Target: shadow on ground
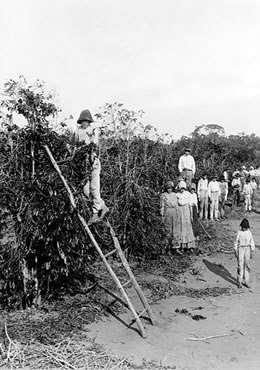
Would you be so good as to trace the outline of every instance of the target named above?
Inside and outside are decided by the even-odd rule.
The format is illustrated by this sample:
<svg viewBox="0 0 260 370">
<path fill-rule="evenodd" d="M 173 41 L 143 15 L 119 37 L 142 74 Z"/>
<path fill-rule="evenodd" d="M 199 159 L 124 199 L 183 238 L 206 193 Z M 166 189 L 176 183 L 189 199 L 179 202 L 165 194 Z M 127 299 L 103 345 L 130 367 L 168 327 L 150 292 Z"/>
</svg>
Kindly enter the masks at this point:
<svg viewBox="0 0 260 370">
<path fill-rule="evenodd" d="M 236 280 L 226 268 L 220 264 L 213 263 L 205 259 L 203 259 L 203 262 L 210 271 L 219 276 L 230 283 L 237 285 L 237 281 Z"/>
</svg>

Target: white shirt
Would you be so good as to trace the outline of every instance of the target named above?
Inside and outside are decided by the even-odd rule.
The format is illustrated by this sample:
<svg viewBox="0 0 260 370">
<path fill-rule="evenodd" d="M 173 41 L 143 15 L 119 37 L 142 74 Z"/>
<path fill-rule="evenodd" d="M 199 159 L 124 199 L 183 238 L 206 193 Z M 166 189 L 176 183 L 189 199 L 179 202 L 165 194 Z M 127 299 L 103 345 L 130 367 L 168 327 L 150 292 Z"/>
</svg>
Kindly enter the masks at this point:
<svg viewBox="0 0 260 370">
<path fill-rule="evenodd" d="M 228 191 L 228 183 L 226 182 L 220 182 L 219 184 L 220 188 L 220 192 L 223 197 L 224 195 L 225 200 L 227 199 Z"/>
<path fill-rule="evenodd" d="M 218 192 L 219 196 L 220 194 L 220 189 L 219 182 L 217 181 L 210 181 L 208 188 L 208 192 L 210 197 L 212 193 L 214 193 Z"/>
<path fill-rule="evenodd" d="M 255 169 L 251 169 L 250 171 L 249 169 L 249 173 L 251 177 L 252 177 L 256 176 L 256 170 Z"/>
<path fill-rule="evenodd" d="M 243 188 L 243 193 L 244 195 L 248 195 L 251 196 L 253 192 L 253 190 L 250 183 L 245 183 L 244 187 Z"/>
<path fill-rule="evenodd" d="M 228 172 L 226 171 L 224 171 L 223 174 L 225 181 L 228 181 Z"/>
<path fill-rule="evenodd" d="M 239 230 L 241 231 L 238 231 L 236 239 L 234 245 L 235 250 L 239 249 L 237 248 L 239 247 L 243 247 L 250 246 L 251 248 L 251 250 L 255 250 L 255 245 L 254 240 L 252 234 L 250 230 L 244 230 L 246 231 Z"/>
<path fill-rule="evenodd" d="M 208 179 L 205 179 L 201 178 L 198 183 L 198 187 L 197 191 L 199 195 L 201 193 L 199 192 L 204 192 L 208 190 Z"/>
<path fill-rule="evenodd" d="M 194 158 L 190 155 L 187 155 L 185 154 L 180 157 L 178 167 L 180 173 L 185 169 L 191 170 L 193 173 L 194 175 L 196 170 Z"/>
</svg>

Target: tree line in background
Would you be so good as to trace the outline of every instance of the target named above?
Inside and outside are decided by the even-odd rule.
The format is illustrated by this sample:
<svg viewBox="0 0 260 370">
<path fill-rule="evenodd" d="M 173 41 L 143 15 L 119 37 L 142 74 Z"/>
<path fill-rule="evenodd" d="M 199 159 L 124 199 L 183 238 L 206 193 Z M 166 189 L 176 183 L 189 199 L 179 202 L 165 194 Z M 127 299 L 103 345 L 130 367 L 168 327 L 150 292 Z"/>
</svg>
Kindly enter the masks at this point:
<svg viewBox="0 0 260 370">
<path fill-rule="evenodd" d="M 86 147 L 79 150 L 73 160 L 69 160 L 70 155 L 68 148 L 72 143 L 72 134 L 63 120 L 57 127 L 57 119 L 53 120 L 59 112 L 53 96 L 42 82 L 38 81 L 31 85 L 22 77 L 17 80 L 9 80 L 4 86 L 0 106 L 5 113 L 0 132 L 0 213 L 0 232 L 2 236 L 0 247 L 0 305 L 7 306 L 31 305 L 34 301 L 39 304 L 41 297 L 52 297 L 68 287 L 72 289 L 83 281 L 91 270 L 96 254 L 72 212 L 66 192 L 43 147 L 47 143 L 77 199 L 77 207 L 85 217 L 89 218 L 89 203 L 82 193 L 82 187 L 86 178 L 85 165 Z M 222 173 L 224 169 L 232 171 L 242 164 L 260 166 L 260 138 L 254 135 L 235 135 L 225 136 L 221 126 L 213 125 L 202 125 L 197 127 L 189 137 L 183 137 L 175 141 L 168 135 L 160 135 L 153 126 L 143 124 L 143 112 L 130 110 L 120 103 L 107 104 L 95 115 L 102 127 L 101 148 L 102 176 L 101 174 L 102 195 L 110 209 L 110 219 L 122 245 L 127 250 L 129 255 L 139 259 L 157 258 L 161 254 L 164 247 L 164 231 L 159 212 L 159 196 L 167 180 L 176 180 L 178 176 L 177 164 L 180 156 L 187 145 L 191 148 L 197 167 L 197 179 L 205 170 L 209 176 Z M 104 249 L 109 249 L 112 243 L 104 225 L 100 224 L 93 227 L 94 236 Z M 25 127 L 18 127 L 13 124 L 11 118 L 14 112 L 24 115 L 28 123 Z M 7 228 L 11 225 L 13 237 L 5 238 Z"/>
</svg>

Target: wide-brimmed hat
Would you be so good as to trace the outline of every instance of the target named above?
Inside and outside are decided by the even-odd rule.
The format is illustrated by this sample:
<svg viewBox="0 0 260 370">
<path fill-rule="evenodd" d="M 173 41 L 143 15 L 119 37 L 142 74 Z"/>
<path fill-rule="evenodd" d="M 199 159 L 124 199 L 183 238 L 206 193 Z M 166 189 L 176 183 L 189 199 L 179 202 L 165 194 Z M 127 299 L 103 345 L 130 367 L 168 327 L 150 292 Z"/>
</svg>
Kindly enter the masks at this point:
<svg viewBox="0 0 260 370">
<path fill-rule="evenodd" d="M 185 152 L 191 152 L 191 148 L 187 147 L 186 147 L 184 151 Z"/>
<path fill-rule="evenodd" d="M 87 109 L 83 110 L 80 114 L 79 119 L 78 117 L 77 123 L 79 124 L 85 121 L 89 122 L 93 122 L 93 119 L 91 114 L 89 110 Z"/>
</svg>

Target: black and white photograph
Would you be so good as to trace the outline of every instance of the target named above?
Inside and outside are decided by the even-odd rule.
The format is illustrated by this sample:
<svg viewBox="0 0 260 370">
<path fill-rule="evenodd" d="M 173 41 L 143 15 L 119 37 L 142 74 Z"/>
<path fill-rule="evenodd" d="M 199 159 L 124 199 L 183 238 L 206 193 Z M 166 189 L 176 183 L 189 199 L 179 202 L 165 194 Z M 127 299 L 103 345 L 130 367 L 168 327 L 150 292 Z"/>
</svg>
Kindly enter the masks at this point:
<svg viewBox="0 0 260 370">
<path fill-rule="evenodd" d="M 260 0 L 0 0 L 0 346 L 0 369 L 147 370 L 260 370 L 260 28 Z"/>
</svg>

